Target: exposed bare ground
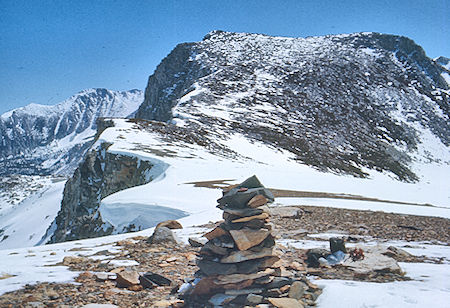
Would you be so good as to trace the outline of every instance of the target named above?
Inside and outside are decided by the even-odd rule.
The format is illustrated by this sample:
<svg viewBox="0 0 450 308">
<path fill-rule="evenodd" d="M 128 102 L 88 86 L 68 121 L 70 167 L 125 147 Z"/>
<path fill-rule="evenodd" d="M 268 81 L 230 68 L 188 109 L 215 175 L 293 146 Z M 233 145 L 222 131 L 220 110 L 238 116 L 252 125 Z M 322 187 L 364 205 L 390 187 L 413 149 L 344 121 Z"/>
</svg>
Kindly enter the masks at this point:
<svg viewBox="0 0 450 308">
<path fill-rule="evenodd" d="M 337 199 L 356 200 L 374 202 L 379 202 L 395 204 L 408 205 L 423 206 L 440 207 L 428 203 L 424 204 L 407 202 L 372 198 L 358 195 L 346 194 L 342 194 L 322 192 L 303 191 L 295 190 L 288 190 L 273 188 L 269 188 L 273 193 L 275 197 L 296 198 L 318 198 Z M 225 189 L 233 186 L 228 183 L 236 180 L 232 179 L 226 179 L 224 180 L 217 180 L 203 181 L 189 182 L 184 184 L 191 184 L 195 187 L 202 187 L 216 189 Z"/>
</svg>

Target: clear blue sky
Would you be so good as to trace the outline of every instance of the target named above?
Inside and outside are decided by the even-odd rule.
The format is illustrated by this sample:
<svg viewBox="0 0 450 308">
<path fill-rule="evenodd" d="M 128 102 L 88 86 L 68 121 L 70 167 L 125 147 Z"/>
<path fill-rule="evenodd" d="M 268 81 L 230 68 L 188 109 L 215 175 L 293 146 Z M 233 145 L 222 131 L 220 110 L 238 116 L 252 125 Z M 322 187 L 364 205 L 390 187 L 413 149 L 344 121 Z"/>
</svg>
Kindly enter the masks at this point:
<svg viewBox="0 0 450 308">
<path fill-rule="evenodd" d="M 86 88 L 101 87 L 115 90 L 144 89 L 148 78 L 158 64 L 178 43 L 201 40 L 206 33 L 216 29 L 239 32 L 262 33 L 272 35 L 300 37 L 331 34 L 371 31 L 408 36 L 422 46 L 430 57 L 450 56 L 450 21 L 449 0 L 359 0 L 323 1 L 319 0 L 273 1 L 255 0 L 229 1 L 223 0 L 187 1 L 146 1 L 132 0 L 128 1 L 70 0 L 51 1 L 45 0 L 0 0 L 0 113 L 32 102 L 42 104 L 55 104 Z"/>
</svg>

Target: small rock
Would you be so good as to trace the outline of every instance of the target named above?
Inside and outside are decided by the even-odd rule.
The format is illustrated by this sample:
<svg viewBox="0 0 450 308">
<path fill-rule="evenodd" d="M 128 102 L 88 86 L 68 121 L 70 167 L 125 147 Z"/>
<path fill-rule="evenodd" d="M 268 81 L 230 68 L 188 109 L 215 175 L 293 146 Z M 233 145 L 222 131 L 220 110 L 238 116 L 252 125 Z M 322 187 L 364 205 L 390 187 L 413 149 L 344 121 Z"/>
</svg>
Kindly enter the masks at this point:
<svg viewBox="0 0 450 308">
<path fill-rule="evenodd" d="M 274 279 L 268 285 L 267 283 L 267 288 L 270 289 L 276 288 L 280 288 L 291 283 L 291 279 L 284 277 L 274 277 Z"/>
<path fill-rule="evenodd" d="M 268 301 L 273 305 L 276 307 L 281 308 L 304 308 L 303 304 L 297 300 L 292 298 L 268 298 Z"/>
<path fill-rule="evenodd" d="M 108 273 L 98 272 L 100 273 L 95 273 L 96 280 L 99 281 L 105 281 L 109 279 L 109 275 Z"/>
<path fill-rule="evenodd" d="M 65 256 L 62 262 L 63 265 L 68 266 L 70 265 L 82 263 L 86 261 L 86 258 L 82 257 L 69 256 Z"/>
<path fill-rule="evenodd" d="M 193 247 L 201 247 L 205 245 L 207 241 L 206 239 L 196 238 L 192 238 L 191 236 L 188 240 L 189 244 Z"/>
<path fill-rule="evenodd" d="M 115 273 L 115 274 L 119 273 L 124 270 L 126 269 L 123 267 L 117 267 L 110 271 L 110 273 Z"/>
<path fill-rule="evenodd" d="M 223 229 L 219 227 L 216 227 L 211 231 L 203 235 L 203 237 L 208 238 L 206 239 L 211 240 L 215 238 L 220 237 L 227 234 L 227 232 Z"/>
<path fill-rule="evenodd" d="M 174 220 L 166 220 L 168 221 L 159 222 L 155 228 L 156 229 L 161 227 L 165 227 L 171 229 L 181 229 L 183 228 L 181 224 L 178 221 Z"/>
<path fill-rule="evenodd" d="M 168 243 L 177 244 L 181 243 L 181 242 L 177 237 L 169 228 L 165 227 L 160 227 L 155 229 L 154 233 L 148 238 L 147 242 L 151 244 L 164 244 Z"/>
<path fill-rule="evenodd" d="M 262 195 L 257 195 L 250 199 L 250 200 L 247 205 L 251 208 L 256 208 L 264 205 L 268 203 L 269 200 L 264 196 Z"/>
<path fill-rule="evenodd" d="M 130 286 L 139 284 L 139 275 L 137 271 L 127 270 L 117 273 L 116 283 L 117 282 L 117 287 L 130 287 Z"/>
<path fill-rule="evenodd" d="M 58 299 L 59 298 L 59 294 L 56 291 L 52 290 L 47 290 L 46 293 L 47 297 L 51 299 L 52 300 Z"/>
<path fill-rule="evenodd" d="M 215 294 L 214 296 L 210 298 L 208 302 L 212 304 L 214 306 L 222 306 L 229 303 L 230 302 L 234 299 L 236 298 L 236 296 L 219 293 L 220 294 Z"/>
<path fill-rule="evenodd" d="M 229 231 L 231 235 L 239 250 L 246 250 L 250 248 L 259 244 L 266 239 L 270 232 L 269 230 L 260 229 L 256 230 L 245 228 L 240 230 L 231 230 Z"/>
<path fill-rule="evenodd" d="M 273 256 L 274 253 L 272 248 L 263 248 L 262 250 L 258 252 L 249 251 L 235 251 L 233 252 L 229 255 L 223 258 L 222 258 L 220 262 L 225 263 L 235 263 L 242 262 L 247 260 L 258 259 L 260 258 Z"/>
<path fill-rule="evenodd" d="M 299 281 L 294 281 L 291 286 L 289 292 L 289 298 L 300 299 L 303 295 L 304 294 L 307 287 L 306 285 Z"/>
<path fill-rule="evenodd" d="M 233 220 L 232 223 L 236 223 L 247 222 L 256 219 L 260 220 L 264 220 L 268 218 L 269 216 L 269 214 L 265 213 L 261 213 L 263 214 L 247 217 L 245 217 Z"/>
<path fill-rule="evenodd" d="M 167 286 L 171 285 L 172 281 L 169 279 L 159 274 L 151 272 L 148 272 L 144 274 L 141 276 L 160 286 Z"/>
<path fill-rule="evenodd" d="M 251 304 L 260 304 L 263 300 L 263 296 L 254 294 L 249 294 L 247 297 L 247 302 Z"/>
<path fill-rule="evenodd" d="M 158 286 L 149 279 L 141 275 L 139 277 L 139 281 L 143 288 L 149 289 L 153 289 L 154 288 Z"/>
<path fill-rule="evenodd" d="M 182 306 L 184 302 L 185 301 L 177 299 L 175 300 L 160 300 L 154 303 L 153 303 L 152 307 L 158 308 L 177 307 L 182 307 Z"/>
</svg>

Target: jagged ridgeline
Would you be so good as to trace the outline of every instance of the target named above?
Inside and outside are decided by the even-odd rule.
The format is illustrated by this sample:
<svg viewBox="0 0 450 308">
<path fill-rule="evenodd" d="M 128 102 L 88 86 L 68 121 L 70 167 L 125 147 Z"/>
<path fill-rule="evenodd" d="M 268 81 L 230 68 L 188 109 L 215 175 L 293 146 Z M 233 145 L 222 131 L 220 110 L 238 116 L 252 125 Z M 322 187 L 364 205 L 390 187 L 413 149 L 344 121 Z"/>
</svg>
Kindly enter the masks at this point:
<svg viewBox="0 0 450 308">
<path fill-rule="evenodd" d="M 211 140 L 239 132 L 250 138 L 293 153 L 299 161 L 322 170 L 350 174 L 360 177 L 368 176 L 364 168 L 390 172 L 402 181 L 414 181 L 419 178 L 409 167 L 418 143 L 422 142 L 421 131 L 428 130 L 447 147 L 450 141 L 449 112 L 449 87 L 444 77 L 449 71 L 439 63 L 428 58 L 422 48 L 408 38 L 376 33 L 364 33 L 303 38 L 272 37 L 264 35 L 213 31 L 200 42 L 180 44 L 164 59 L 149 79 L 144 101 L 135 117 L 150 120 L 168 121 L 199 130 Z"/>
<path fill-rule="evenodd" d="M 29 175 L 49 175 L 54 174 L 71 175 L 83 159 L 88 150 L 92 146 L 97 128 L 97 120 L 102 117 L 126 117 L 135 111 L 142 102 L 143 94 L 141 90 L 119 91 L 112 91 L 105 89 L 87 89 L 54 106 L 31 104 L 27 106 L 10 111 L 0 116 L 0 175 L 22 174 Z"/>
</svg>

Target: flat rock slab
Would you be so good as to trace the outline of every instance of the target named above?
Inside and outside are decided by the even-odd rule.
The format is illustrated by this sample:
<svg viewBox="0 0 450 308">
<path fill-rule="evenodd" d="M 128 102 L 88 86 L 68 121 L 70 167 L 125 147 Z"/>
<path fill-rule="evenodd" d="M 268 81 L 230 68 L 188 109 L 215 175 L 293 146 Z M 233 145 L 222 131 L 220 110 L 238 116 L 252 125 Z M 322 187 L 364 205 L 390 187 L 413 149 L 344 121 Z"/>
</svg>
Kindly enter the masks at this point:
<svg viewBox="0 0 450 308">
<path fill-rule="evenodd" d="M 230 254 L 230 255 L 225 257 L 220 260 L 221 263 L 236 263 L 254 259 L 257 259 L 265 257 L 269 257 L 274 255 L 274 251 L 273 248 L 264 248 L 260 251 L 258 252 L 248 251 L 250 250 L 240 251 L 235 251 Z"/>
<path fill-rule="evenodd" d="M 239 250 L 246 250 L 261 243 L 270 233 L 270 231 L 266 229 L 255 230 L 246 228 L 239 230 L 230 230 L 230 233 Z"/>
<path fill-rule="evenodd" d="M 342 264 L 355 272 L 359 274 L 368 274 L 372 272 L 380 272 L 400 274 L 402 273 L 402 271 L 396 260 L 383 254 L 387 249 L 381 246 L 377 246 L 373 247 L 363 247 L 364 255 L 365 259 L 354 261 L 350 258 L 346 259 Z"/>
<path fill-rule="evenodd" d="M 208 240 L 212 240 L 212 239 L 228 234 L 226 233 L 228 232 L 218 226 L 211 231 L 203 235 L 204 238 L 205 236 Z"/>
<path fill-rule="evenodd" d="M 266 276 L 273 274 L 276 270 L 270 268 L 263 271 L 251 274 L 241 274 L 221 275 L 217 276 L 216 280 L 214 282 L 217 284 L 232 284 L 241 282 L 245 280 L 251 280 Z"/>
<path fill-rule="evenodd" d="M 246 208 L 241 209 L 225 208 L 223 211 L 226 213 L 242 217 L 245 217 L 258 215 L 263 213 L 263 211 L 262 209 L 258 209 Z"/>
<path fill-rule="evenodd" d="M 205 260 L 200 260 L 197 265 L 199 265 L 198 266 L 202 272 L 209 276 L 218 274 L 222 275 L 226 275 L 236 273 L 238 269 L 236 265 L 232 263 L 228 263 L 228 264 L 211 261 Z"/>
<path fill-rule="evenodd" d="M 276 307 L 281 308 L 304 308 L 304 305 L 297 300 L 296 299 L 288 298 L 268 298 L 268 301 L 273 305 Z"/>
<path fill-rule="evenodd" d="M 261 214 L 253 216 L 245 217 L 233 220 L 232 223 L 236 223 L 247 222 L 256 219 L 263 220 L 268 218 L 270 214 L 264 213 Z"/>
<path fill-rule="evenodd" d="M 262 195 L 256 195 L 248 202 L 248 206 L 251 208 L 256 208 L 264 205 L 268 203 L 269 200 L 264 196 Z"/>
</svg>

